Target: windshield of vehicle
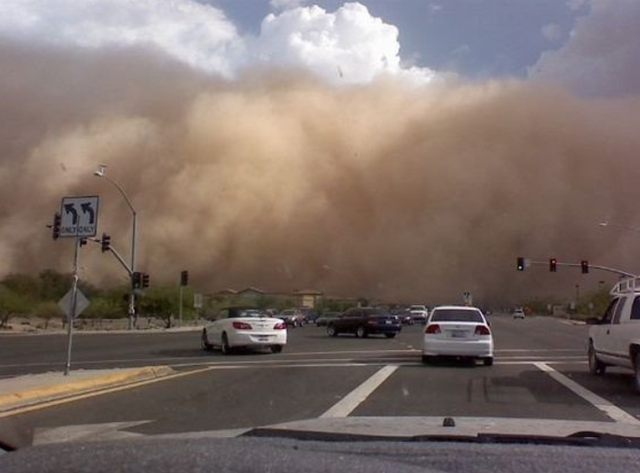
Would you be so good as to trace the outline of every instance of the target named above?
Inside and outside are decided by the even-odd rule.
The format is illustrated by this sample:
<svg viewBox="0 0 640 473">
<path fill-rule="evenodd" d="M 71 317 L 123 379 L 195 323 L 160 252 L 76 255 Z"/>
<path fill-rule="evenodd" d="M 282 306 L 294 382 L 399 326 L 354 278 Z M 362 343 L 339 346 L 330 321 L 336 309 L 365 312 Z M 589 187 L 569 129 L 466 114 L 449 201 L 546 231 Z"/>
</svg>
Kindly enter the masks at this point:
<svg viewBox="0 0 640 473">
<path fill-rule="evenodd" d="M 260 317 L 264 317 L 267 315 L 263 312 L 258 310 L 250 309 L 240 309 L 231 312 L 230 315 L 231 318 Z"/>
<path fill-rule="evenodd" d="M 559 432 L 528 421 L 605 422 L 608 430 L 640 426 L 640 278 L 640 158 L 640 0 L 0 0 L 0 432 L 18 432 L 20 441 L 41 445 L 58 440 L 136 439 L 154 435 L 216 431 L 210 437 L 288 422 L 311 421 L 342 433 L 394 420 L 384 434 L 434 424 L 446 435 L 459 434 L 469 417 L 499 427 L 542 434 Z M 445 417 L 452 417 L 458 429 L 441 428 Z M 576 431 L 603 432 L 589 422 Z"/>
<path fill-rule="evenodd" d="M 388 316 L 389 314 L 388 312 L 382 309 L 373 308 L 371 309 L 364 309 L 362 313 L 366 316 Z"/>
<path fill-rule="evenodd" d="M 433 312 L 429 322 L 473 322 L 484 323 L 484 319 L 480 312 L 473 310 L 449 309 L 438 309 Z"/>
</svg>

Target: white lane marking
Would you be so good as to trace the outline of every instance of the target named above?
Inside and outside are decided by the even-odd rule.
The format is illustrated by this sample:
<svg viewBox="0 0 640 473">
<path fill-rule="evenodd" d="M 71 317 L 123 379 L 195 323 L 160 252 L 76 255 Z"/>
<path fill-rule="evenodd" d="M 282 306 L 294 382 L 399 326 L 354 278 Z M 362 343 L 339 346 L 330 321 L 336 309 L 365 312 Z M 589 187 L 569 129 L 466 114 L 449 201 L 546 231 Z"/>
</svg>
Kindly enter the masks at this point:
<svg viewBox="0 0 640 473">
<path fill-rule="evenodd" d="M 543 362 L 535 362 L 534 364 L 537 368 L 546 373 L 551 377 L 584 399 L 616 422 L 639 425 L 640 427 L 640 421 L 636 418 L 607 400 L 595 394 Z"/>
<path fill-rule="evenodd" d="M 544 353 L 549 352 L 586 352 L 586 349 L 559 349 L 497 349 L 493 351 L 500 353 L 515 352 L 540 352 Z"/>
<path fill-rule="evenodd" d="M 386 365 L 369 378 L 320 416 L 320 418 L 342 418 L 346 417 L 352 412 L 390 376 L 398 369 L 398 366 L 390 365 Z"/>
</svg>

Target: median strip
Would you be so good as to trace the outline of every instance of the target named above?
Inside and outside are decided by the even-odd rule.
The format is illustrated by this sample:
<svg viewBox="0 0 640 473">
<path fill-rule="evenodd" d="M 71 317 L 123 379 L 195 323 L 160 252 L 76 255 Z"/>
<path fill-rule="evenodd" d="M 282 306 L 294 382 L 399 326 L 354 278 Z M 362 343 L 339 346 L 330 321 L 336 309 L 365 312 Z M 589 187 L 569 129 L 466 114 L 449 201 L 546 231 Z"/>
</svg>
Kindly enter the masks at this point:
<svg viewBox="0 0 640 473">
<path fill-rule="evenodd" d="M 60 373 L 48 373 L 23 376 L 5 379 L 0 381 L 0 413 L 50 401 L 141 381 L 161 378 L 174 373 L 173 369 L 168 366 L 150 366 L 146 367 L 111 370 L 81 370 L 73 372 L 68 376 L 64 376 Z"/>
</svg>

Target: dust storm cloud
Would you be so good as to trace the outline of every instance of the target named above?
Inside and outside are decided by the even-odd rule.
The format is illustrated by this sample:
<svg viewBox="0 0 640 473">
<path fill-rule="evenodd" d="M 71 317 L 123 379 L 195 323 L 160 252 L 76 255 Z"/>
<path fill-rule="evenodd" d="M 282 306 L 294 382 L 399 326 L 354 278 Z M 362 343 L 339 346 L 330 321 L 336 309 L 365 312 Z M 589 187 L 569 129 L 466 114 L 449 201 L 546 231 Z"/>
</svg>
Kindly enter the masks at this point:
<svg viewBox="0 0 640 473">
<path fill-rule="evenodd" d="M 0 144 L 0 275 L 52 267 L 67 271 L 71 263 L 71 241 L 52 242 L 46 226 L 63 195 L 99 194 L 102 199 L 99 231 L 111 234 L 115 246 L 125 255 L 129 249 L 130 213 L 115 189 L 91 175 L 98 163 L 107 163 L 109 175 L 123 184 L 139 212 L 139 268 L 151 274 L 153 283 L 175 281 L 180 270 L 189 269 L 196 287 L 206 292 L 252 285 L 279 292 L 310 287 L 338 295 L 367 295 L 393 299 L 448 301 L 466 289 L 489 301 L 549 290 L 556 284 L 542 272 L 515 273 L 516 255 L 576 261 L 584 258 L 634 271 L 640 252 L 628 235 L 600 230 L 596 223 L 606 217 L 623 222 L 637 222 L 640 137 L 639 97 L 627 97 L 623 100 L 578 98 L 560 89 L 514 81 L 471 84 L 445 82 L 418 87 L 390 79 L 357 86 L 331 86 L 296 71 L 257 69 L 231 82 L 216 81 L 194 70 L 136 50 L 97 52 L 32 49 L 25 46 L 0 47 Z M 97 244 L 83 249 L 83 277 L 98 282 L 123 281 L 123 273 L 111 256 L 101 254 Z"/>
</svg>

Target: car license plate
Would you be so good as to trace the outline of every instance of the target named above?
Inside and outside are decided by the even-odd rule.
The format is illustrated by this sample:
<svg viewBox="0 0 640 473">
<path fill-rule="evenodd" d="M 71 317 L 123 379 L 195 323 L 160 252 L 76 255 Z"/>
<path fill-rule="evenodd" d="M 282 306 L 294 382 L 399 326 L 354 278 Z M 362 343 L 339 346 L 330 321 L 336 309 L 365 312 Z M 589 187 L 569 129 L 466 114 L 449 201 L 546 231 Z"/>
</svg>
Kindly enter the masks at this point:
<svg viewBox="0 0 640 473">
<path fill-rule="evenodd" d="M 451 337 L 454 338 L 465 338 L 466 336 L 466 331 L 464 330 L 455 330 L 451 331 Z"/>
<path fill-rule="evenodd" d="M 267 336 L 258 336 L 258 341 L 268 341 L 269 339 L 269 337 Z"/>
<path fill-rule="evenodd" d="M 393 322 L 389 320 L 387 320 L 386 319 L 385 324 L 390 324 Z"/>
</svg>

